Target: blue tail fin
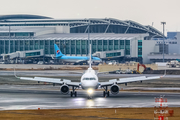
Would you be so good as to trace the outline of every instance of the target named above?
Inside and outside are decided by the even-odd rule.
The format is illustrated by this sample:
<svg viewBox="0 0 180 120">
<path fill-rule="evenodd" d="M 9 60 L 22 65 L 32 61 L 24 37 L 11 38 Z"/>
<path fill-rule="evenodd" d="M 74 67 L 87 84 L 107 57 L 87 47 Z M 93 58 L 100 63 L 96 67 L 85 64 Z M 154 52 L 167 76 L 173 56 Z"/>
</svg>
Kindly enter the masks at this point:
<svg viewBox="0 0 180 120">
<path fill-rule="evenodd" d="M 59 48 L 55 43 L 54 45 L 56 56 L 56 57 L 60 57 L 65 55 L 63 54 L 62 54 Z"/>
</svg>

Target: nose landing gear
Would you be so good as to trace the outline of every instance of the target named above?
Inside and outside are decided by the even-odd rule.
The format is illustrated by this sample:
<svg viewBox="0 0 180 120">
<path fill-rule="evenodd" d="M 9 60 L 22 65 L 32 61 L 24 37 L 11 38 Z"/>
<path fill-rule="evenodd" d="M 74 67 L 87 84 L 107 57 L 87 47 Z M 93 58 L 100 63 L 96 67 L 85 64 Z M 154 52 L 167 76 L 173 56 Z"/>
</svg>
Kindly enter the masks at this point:
<svg viewBox="0 0 180 120">
<path fill-rule="evenodd" d="M 92 99 L 92 96 L 90 95 L 89 94 L 87 98 L 89 99 Z"/>
</svg>

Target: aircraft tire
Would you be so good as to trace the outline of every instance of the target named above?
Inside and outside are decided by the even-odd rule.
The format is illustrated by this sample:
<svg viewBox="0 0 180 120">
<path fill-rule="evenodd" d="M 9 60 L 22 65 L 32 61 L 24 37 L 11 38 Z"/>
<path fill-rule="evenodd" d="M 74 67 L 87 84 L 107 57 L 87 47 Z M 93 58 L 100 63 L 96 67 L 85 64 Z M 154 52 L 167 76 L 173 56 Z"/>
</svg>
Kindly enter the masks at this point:
<svg viewBox="0 0 180 120">
<path fill-rule="evenodd" d="M 109 98 L 109 92 L 108 90 L 107 95 Z"/>
<path fill-rule="evenodd" d="M 71 97 L 73 97 L 73 92 L 71 90 Z"/>
<path fill-rule="evenodd" d="M 103 97 L 105 97 L 106 93 L 105 95 L 105 91 L 103 91 Z"/>
<path fill-rule="evenodd" d="M 77 92 L 75 90 L 74 94 L 76 98 L 77 96 Z"/>
</svg>

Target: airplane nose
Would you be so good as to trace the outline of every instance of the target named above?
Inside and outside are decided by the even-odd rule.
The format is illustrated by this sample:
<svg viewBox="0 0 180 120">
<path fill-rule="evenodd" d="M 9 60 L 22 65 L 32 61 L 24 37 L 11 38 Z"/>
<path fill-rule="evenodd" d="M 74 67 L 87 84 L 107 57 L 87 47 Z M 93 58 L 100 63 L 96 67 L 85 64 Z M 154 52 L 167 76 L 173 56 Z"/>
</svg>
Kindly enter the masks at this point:
<svg viewBox="0 0 180 120">
<path fill-rule="evenodd" d="M 96 85 L 98 85 L 94 82 L 85 82 L 87 83 L 82 84 L 83 88 L 87 89 L 90 88 L 96 88 Z"/>
</svg>

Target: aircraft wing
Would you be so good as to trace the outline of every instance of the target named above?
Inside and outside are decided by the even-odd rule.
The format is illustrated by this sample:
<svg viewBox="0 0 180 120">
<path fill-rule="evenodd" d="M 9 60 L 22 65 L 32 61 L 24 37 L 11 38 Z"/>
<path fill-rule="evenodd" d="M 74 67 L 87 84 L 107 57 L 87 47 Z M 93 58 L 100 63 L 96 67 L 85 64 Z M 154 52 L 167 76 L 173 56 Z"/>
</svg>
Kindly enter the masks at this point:
<svg viewBox="0 0 180 120">
<path fill-rule="evenodd" d="M 32 78 L 28 77 L 18 77 L 16 76 L 15 67 L 14 70 L 14 76 L 19 79 L 24 80 L 28 80 L 42 82 L 52 83 L 61 84 L 65 84 L 71 86 L 79 87 L 79 84 L 81 83 L 75 82 L 71 82 L 71 80 L 63 79 L 63 80 L 55 78 L 51 78 L 41 77 L 36 77 Z"/>
<path fill-rule="evenodd" d="M 83 74 L 83 72 L 72 71 L 68 71 L 69 73 L 78 74 Z"/>
<path fill-rule="evenodd" d="M 22 80 L 28 80 L 42 82 L 54 83 L 61 84 L 66 84 L 70 86 L 74 86 L 79 87 L 79 84 L 81 83 L 75 82 L 71 82 L 71 80 L 63 79 L 64 80 L 54 78 L 50 78 L 40 77 L 28 78 L 30 77 L 16 77 Z"/>
<path fill-rule="evenodd" d="M 61 81 L 61 79 L 50 78 L 38 77 L 31 78 L 27 77 L 18 77 L 19 79 L 24 80 L 28 80 L 41 82 L 45 82 L 54 83 L 62 84 L 65 82 Z"/>
<path fill-rule="evenodd" d="M 119 84 L 131 83 L 132 82 L 142 81 L 154 79 L 158 79 L 162 77 L 160 76 L 150 77 L 142 76 L 141 77 L 137 77 L 125 78 L 119 78 L 119 80 L 115 79 L 111 80 L 108 81 L 110 82 L 100 82 L 100 84 L 102 87 L 105 86 L 110 86 L 114 84 L 114 83 Z"/>
<path fill-rule="evenodd" d="M 97 74 L 101 74 L 108 73 L 111 71 L 106 71 L 102 72 L 97 72 Z"/>
<path fill-rule="evenodd" d="M 117 80 L 117 84 L 129 83 L 138 81 L 142 81 L 154 79 L 158 79 L 162 77 L 158 76 L 152 77 L 140 76 L 142 77 L 138 77 L 126 78 L 120 78 L 118 82 Z"/>
</svg>

